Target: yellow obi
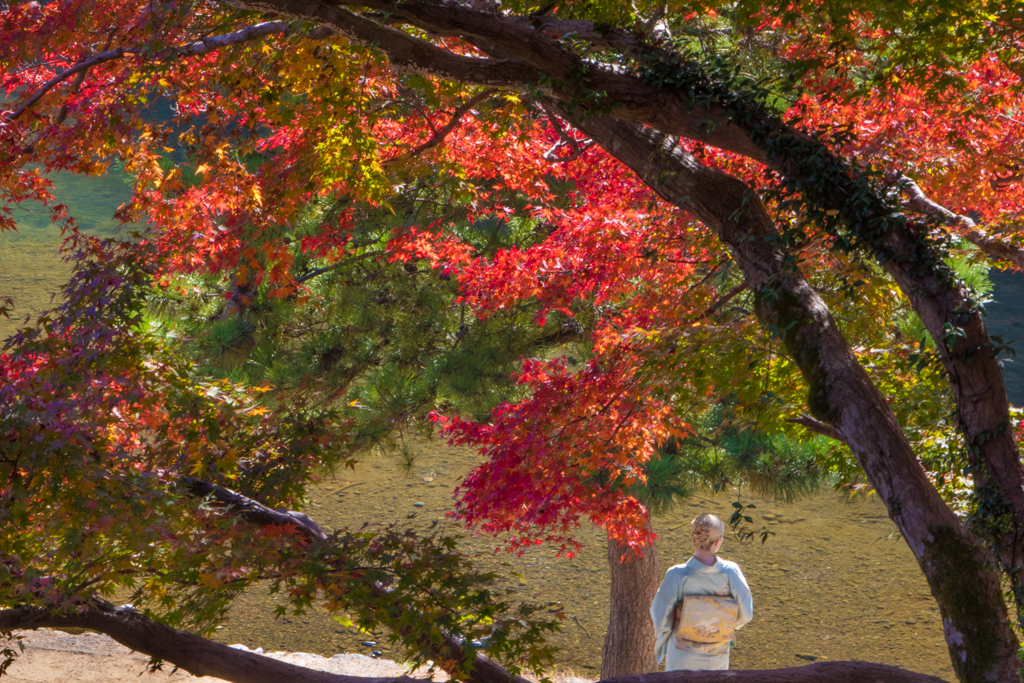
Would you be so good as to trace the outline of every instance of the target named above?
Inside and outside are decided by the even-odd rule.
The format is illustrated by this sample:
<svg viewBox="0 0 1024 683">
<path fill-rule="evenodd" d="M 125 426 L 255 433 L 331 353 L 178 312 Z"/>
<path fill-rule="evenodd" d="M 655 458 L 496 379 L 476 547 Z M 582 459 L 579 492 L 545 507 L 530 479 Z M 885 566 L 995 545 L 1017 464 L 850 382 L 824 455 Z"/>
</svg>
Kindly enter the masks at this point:
<svg viewBox="0 0 1024 683">
<path fill-rule="evenodd" d="M 739 601 L 730 597 L 691 594 L 684 596 L 683 601 L 676 605 L 675 612 L 676 628 L 675 643 L 677 649 L 713 655 L 724 655 L 729 653 L 729 643 L 734 640 L 735 627 L 739 613 Z"/>
</svg>

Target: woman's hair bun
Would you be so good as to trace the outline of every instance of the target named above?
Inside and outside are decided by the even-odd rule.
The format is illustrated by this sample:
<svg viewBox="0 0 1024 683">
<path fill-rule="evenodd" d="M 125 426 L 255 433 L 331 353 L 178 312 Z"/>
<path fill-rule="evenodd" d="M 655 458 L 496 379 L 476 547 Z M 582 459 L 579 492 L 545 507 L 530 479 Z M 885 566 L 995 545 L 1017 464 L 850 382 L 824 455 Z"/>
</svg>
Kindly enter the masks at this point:
<svg viewBox="0 0 1024 683">
<path fill-rule="evenodd" d="M 691 524 L 691 538 L 695 549 L 699 549 L 709 551 L 715 543 L 724 536 L 725 525 L 719 517 L 713 514 L 707 513 L 703 513 L 694 518 Z"/>
</svg>

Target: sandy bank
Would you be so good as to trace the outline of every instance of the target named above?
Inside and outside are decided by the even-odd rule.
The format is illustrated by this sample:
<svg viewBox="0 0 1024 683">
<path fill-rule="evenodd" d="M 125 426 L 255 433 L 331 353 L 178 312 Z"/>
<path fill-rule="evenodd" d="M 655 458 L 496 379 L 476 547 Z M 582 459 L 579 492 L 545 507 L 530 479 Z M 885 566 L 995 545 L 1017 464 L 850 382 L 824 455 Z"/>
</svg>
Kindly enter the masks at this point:
<svg viewBox="0 0 1024 683">
<path fill-rule="evenodd" d="M 42 629 L 35 631 L 15 632 L 22 637 L 25 650 L 11 666 L 4 678 L 4 683 L 179 683 L 188 682 L 220 683 L 222 679 L 207 677 L 198 678 L 181 671 L 168 675 L 175 667 L 165 663 L 162 672 L 157 672 L 151 677 L 139 677 L 147 669 L 148 657 L 124 647 L 107 636 L 89 633 L 74 635 L 55 630 Z M 271 652 L 264 655 L 298 665 L 345 675 L 376 677 L 388 677 L 406 675 L 429 679 L 426 670 L 410 672 L 408 668 L 394 661 L 372 658 L 358 654 L 343 654 L 328 658 L 313 654 L 294 652 Z M 447 678 L 440 674 L 434 680 L 443 681 Z"/>
</svg>

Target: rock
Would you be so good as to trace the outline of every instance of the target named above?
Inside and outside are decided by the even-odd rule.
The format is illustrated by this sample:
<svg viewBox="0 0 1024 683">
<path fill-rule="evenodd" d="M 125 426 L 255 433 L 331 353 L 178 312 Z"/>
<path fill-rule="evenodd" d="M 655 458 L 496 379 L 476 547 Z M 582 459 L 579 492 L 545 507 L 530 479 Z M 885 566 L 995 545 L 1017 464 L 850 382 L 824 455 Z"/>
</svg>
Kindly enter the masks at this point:
<svg viewBox="0 0 1024 683">
<path fill-rule="evenodd" d="M 257 654 L 262 654 L 264 653 L 264 649 L 261 647 L 260 647 L 256 648 L 256 649 L 252 651 Z"/>
<path fill-rule="evenodd" d="M 414 507 L 421 508 L 425 506 L 425 503 L 423 502 L 414 502 L 413 505 Z"/>
<path fill-rule="evenodd" d="M 373 647 L 377 644 L 376 643 L 375 641 L 363 641 L 362 640 L 361 645 L 368 647 Z"/>
<path fill-rule="evenodd" d="M 379 658 L 383 656 L 383 652 L 374 650 L 371 655 L 373 659 L 374 658 Z"/>
<path fill-rule="evenodd" d="M 231 644 L 233 645 L 229 645 L 229 647 L 235 649 L 245 651 L 250 651 L 248 647 L 243 644 Z"/>
</svg>

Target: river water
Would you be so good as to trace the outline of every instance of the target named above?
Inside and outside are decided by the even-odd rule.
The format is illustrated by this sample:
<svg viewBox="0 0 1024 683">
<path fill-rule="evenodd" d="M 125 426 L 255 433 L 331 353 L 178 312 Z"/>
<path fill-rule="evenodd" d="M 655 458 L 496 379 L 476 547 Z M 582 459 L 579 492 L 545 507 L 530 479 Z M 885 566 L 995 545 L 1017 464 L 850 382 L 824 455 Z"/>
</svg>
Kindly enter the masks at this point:
<svg viewBox="0 0 1024 683">
<path fill-rule="evenodd" d="M 874 497 L 851 498 L 826 490 L 792 504 L 743 496 L 743 501 L 757 504 L 755 521 L 775 533 L 767 541 L 744 544 L 728 535 L 721 555 L 739 563 L 752 587 L 755 619 L 739 633 L 732 659 L 733 669 L 788 667 L 823 660 L 863 660 L 890 664 L 954 680 L 937 610 L 919 569 L 881 503 Z M 572 560 L 556 558 L 554 548 L 532 548 L 520 558 L 496 551 L 497 541 L 489 536 L 466 535 L 461 548 L 485 568 L 498 570 L 524 600 L 563 603 L 568 620 L 554 640 L 562 649 L 558 668 L 597 678 L 608 611 L 608 577 L 604 534 L 586 527 L 579 532 L 585 548 Z M 366 523 L 400 522 L 423 528 L 435 520 L 444 522 L 454 486 L 479 460 L 474 451 L 452 448 L 439 441 L 412 443 L 417 458 L 410 473 L 388 460 L 371 460 L 314 488 L 307 513 L 327 528 L 359 527 Z M 216 638 L 225 642 L 324 654 L 381 651 L 387 656 L 397 656 L 383 646 L 384 634 L 360 634 L 319 612 L 273 619 L 274 597 L 253 590 L 240 598 Z M 0 234 L 0 294 L 15 297 L 19 317 L 48 307 L 51 293 L 58 291 L 69 271 L 54 255 L 60 238 L 44 213 L 21 213 L 18 233 Z M 128 194 L 128 187 L 114 175 L 100 180 L 57 176 L 55 190 L 86 229 L 97 234 L 111 234 L 116 224 L 108 218 Z M 654 522 L 662 571 L 689 558 L 688 522 L 697 513 L 708 510 L 727 518 L 736 495 L 695 496 Z M 1015 295 L 1023 283 L 1020 275 L 994 273 L 997 305 L 990 306 L 990 327 L 1010 340 L 1024 332 L 1024 299 Z M 1010 395 L 1017 405 L 1024 403 L 1024 361 L 1006 367 Z M 11 334 L 16 325 L 0 318 L 0 340 Z"/>
</svg>

